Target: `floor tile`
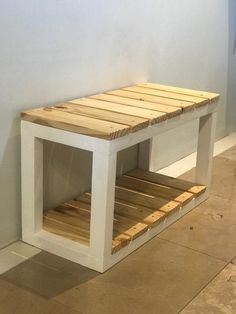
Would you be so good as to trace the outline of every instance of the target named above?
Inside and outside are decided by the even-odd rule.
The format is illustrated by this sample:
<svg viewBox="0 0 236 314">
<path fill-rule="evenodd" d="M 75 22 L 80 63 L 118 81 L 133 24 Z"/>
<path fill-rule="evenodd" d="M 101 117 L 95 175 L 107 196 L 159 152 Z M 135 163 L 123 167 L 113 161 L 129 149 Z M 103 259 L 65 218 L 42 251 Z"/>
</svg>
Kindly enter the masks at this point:
<svg viewBox="0 0 236 314">
<path fill-rule="evenodd" d="M 0 255 L 0 275 L 6 272 L 10 269 L 25 261 L 25 258 L 21 256 L 14 254 L 11 252 L 1 252 Z"/>
<path fill-rule="evenodd" d="M 30 245 L 24 243 L 20 241 L 18 241 L 1 250 L 0 253 L 0 274 L 2 274 L 21 263 L 23 263 L 26 259 L 32 257 L 42 251 Z"/>
<path fill-rule="evenodd" d="M 199 294 L 180 314 L 193 314 L 197 313 L 208 314 L 222 314 L 220 313 L 231 314 L 236 313 L 236 265 L 230 264 Z"/>
<path fill-rule="evenodd" d="M 19 265 L 3 274 L 2 277 L 6 280 L 21 288 L 32 292 L 45 298 L 51 298 L 59 294 L 76 286 L 77 286 L 91 277 L 86 276 L 90 271 L 78 265 L 78 269 L 80 269 L 80 274 L 78 271 L 77 276 L 71 272 L 67 272 L 62 269 L 59 269 L 53 266 L 49 266 L 34 259 L 28 259 Z"/>
<path fill-rule="evenodd" d="M 186 248 L 171 243 L 157 238 L 155 238 L 105 273 L 98 276 L 80 285 L 69 290 L 65 291 L 54 298 L 58 301 L 66 305 L 70 306 L 87 314 L 134 313 L 141 314 L 176 313 L 192 298 L 224 267 L 226 263 Z"/>
<path fill-rule="evenodd" d="M 236 253 L 236 217 L 235 213 L 236 209 L 236 202 L 233 206 L 231 202 L 217 196 L 211 196 L 211 197 L 189 213 L 158 235 L 161 238 L 193 249 L 210 255 L 217 258 L 230 262 Z"/>
<path fill-rule="evenodd" d="M 35 247 L 25 243 L 21 241 L 18 241 L 7 247 L 7 250 L 11 251 L 14 254 L 27 258 L 29 258 L 35 255 L 36 255 L 41 252 L 41 250 Z"/>
<path fill-rule="evenodd" d="M 59 303 L 54 300 L 45 299 L 26 290 L 18 287 L 11 283 L 5 280 L 0 277 L 0 313 L 7 314 L 45 314 L 49 313 L 64 314 L 83 314 L 80 312 L 65 306 Z"/>
<path fill-rule="evenodd" d="M 217 158 L 216 156 L 213 161 L 212 180 L 210 191 L 210 195 L 213 195 L 221 197 L 228 200 L 232 198 L 233 194 L 233 187 L 234 183 L 236 180 L 236 162 L 233 160 L 231 160 L 223 157 L 222 158 L 220 154 Z M 187 172 L 180 176 L 180 178 L 185 180 L 194 181 L 194 177 L 195 169 L 194 167 L 193 169 Z"/>
<path fill-rule="evenodd" d="M 211 195 L 214 195 L 219 196 L 225 199 L 231 199 L 233 195 L 233 186 L 236 179 L 236 162 L 232 160 L 222 157 L 218 157 L 214 158 L 213 166 L 212 183 L 210 191 Z"/>
<path fill-rule="evenodd" d="M 235 146 L 227 150 L 222 153 L 221 154 L 220 156 L 228 159 L 236 161 L 236 144 Z"/>
</svg>

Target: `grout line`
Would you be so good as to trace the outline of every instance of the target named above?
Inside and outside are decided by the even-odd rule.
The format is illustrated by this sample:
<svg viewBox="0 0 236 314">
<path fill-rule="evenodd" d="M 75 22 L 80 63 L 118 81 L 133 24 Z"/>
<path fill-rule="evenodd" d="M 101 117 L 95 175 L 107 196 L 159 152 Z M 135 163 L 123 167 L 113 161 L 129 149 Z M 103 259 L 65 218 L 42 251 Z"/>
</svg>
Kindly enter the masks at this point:
<svg viewBox="0 0 236 314">
<path fill-rule="evenodd" d="M 210 285 L 213 280 L 214 282 L 214 280 L 228 265 L 232 262 L 228 262 L 225 266 L 214 275 L 200 290 L 196 295 L 192 297 L 190 301 L 188 301 L 178 313 L 180 314 L 189 304 L 199 296 L 202 291 Z"/>
<path fill-rule="evenodd" d="M 201 251 L 198 250 L 187 246 L 173 241 L 163 238 L 160 236 L 158 235 L 156 236 L 160 239 L 168 242 L 179 246 L 185 248 L 189 249 L 193 251 L 207 256 L 222 262 L 227 263 L 225 264 L 229 263 L 229 262 L 222 259 L 218 257 L 213 256 L 205 252 Z M 167 230 L 166 228 L 165 230 Z"/>
<path fill-rule="evenodd" d="M 30 257 L 27 257 L 18 253 L 14 251 L 9 251 L 10 253 L 18 256 L 26 260 Z"/>
</svg>

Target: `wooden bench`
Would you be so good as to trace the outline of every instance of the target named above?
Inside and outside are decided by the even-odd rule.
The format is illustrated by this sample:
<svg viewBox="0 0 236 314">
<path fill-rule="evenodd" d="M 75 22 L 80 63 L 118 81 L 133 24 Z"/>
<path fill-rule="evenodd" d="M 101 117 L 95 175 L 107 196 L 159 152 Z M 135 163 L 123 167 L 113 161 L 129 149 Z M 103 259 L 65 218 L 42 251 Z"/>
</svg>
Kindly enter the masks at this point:
<svg viewBox="0 0 236 314">
<path fill-rule="evenodd" d="M 185 89 L 149 83 L 145 83 L 88 97 L 72 100 L 55 105 L 22 112 L 22 239 L 26 242 L 101 272 L 115 264 L 208 197 L 211 175 L 214 134 L 218 94 Z M 43 139 L 87 150 L 93 152 L 92 181 L 91 189 L 49 211 L 43 211 Z M 200 119 L 195 183 L 169 177 L 150 171 L 150 164 L 153 158 L 152 141 L 153 137 L 195 119 Z M 117 177 L 116 168 L 117 152 L 136 144 L 139 145 L 138 167 Z"/>
</svg>

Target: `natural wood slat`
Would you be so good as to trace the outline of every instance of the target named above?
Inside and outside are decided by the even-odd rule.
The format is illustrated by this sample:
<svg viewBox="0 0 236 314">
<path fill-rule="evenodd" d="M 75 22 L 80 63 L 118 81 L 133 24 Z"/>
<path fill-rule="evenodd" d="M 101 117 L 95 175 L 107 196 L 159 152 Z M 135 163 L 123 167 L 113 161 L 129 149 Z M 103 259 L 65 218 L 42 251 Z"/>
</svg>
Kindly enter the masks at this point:
<svg viewBox="0 0 236 314">
<path fill-rule="evenodd" d="M 182 108 L 183 111 L 187 111 L 191 110 L 195 107 L 195 103 L 188 102 L 169 98 L 152 95 L 123 89 L 119 89 L 121 90 L 115 90 L 108 92 L 107 93 L 107 94 L 112 95 L 129 98 L 138 100 L 143 101 L 150 102 L 158 104 L 163 104 L 180 108 Z"/>
<path fill-rule="evenodd" d="M 107 110 L 112 114 L 112 112 L 116 112 L 128 115 L 134 115 L 138 117 L 144 118 L 149 120 L 151 124 L 166 120 L 168 117 L 166 113 L 146 109 L 142 108 L 136 108 L 135 110 L 130 106 L 123 105 L 114 103 L 108 103 L 108 102 L 95 99 L 87 98 L 81 98 L 83 99 L 79 99 L 71 100 L 70 103 L 78 104 L 95 108 Z"/>
<path fill-rule="evenodd" d="M 208 103 L 208 99 L 207 99 L 200 97 L 187 95 L 173 92 L 174 91 L 166 91 L 154 89 L 146 87 L 134 86 L 130 86 L 132 87 L 124 88 L 124 90 L 136 92 L 143 94 L 146 94 L 161 97 L 173 99 L 186 102 L 186 107 L 191 106 L 192 103 L 196 105 L 194 106 L 206 105 L 204 104 Z"/>
<path fill-rule="evenodd" d="M 179 115 L 184 112 L 215 101 L 219 98 L 218 94 L 190 90 L 150 83 L 145 83 L 117 90 L 109 91 L 102 94 L 71 100 L 61 104 L 42 108 L 38 108 L 22 112 L 22 119 L 31 122 L 85 135 L 109 140 L 113 140 L 139 130 Z"/>
<path fill-rule="evenodd" d="M 113 226 L 113 238 L 111 246 L 112 253 L 116 252 L 157 224 L 161 222 L 166 216 L 171 214 L 200 194 L 205 190 L 205 187 L 179 179 L 168 177 L 140 169 L 135 169 L 117 179 L 115 193 L 114 215 Z M 47 231 L 83 244 L 89 245 L 90 237 L 91 196 L 90 191 L 80 195 L 75 199 L 58 206 L 56 209 L 50 210 L 44 215 L 43 228 Z"/>
<path fill-rule="evenodd" d="M 144 206 L 133 204 L 129 202 L 122 200 L 116 200 L 115 203 L 115 210 L 119 215 L 129 217 L 136 221 L 138 221 L 146 224 L 150 227 L 152 227 L 157 223 L 161 221 L 165 216 L 165 213 L 157 210 L 153 210 Z"/>
<path fill-rule="evenodd" d="M 152 88 L 154 89 L 166 91 L 173 92 L 181 94 L 193 96 L 202 97 L 211 101 L 212 102 L 218 100 L 220 95 L 216 93 L 212 93 L 203 91 L 199 91 L 195 90 L 187 89 L 165 85 L 156 84 L 152 83 L 142 83 L 144 84 L 139 84 L 136 86 Z"/>
<path fill-rule="evenodd" d="M 205 186 L 194 183 L 180 179 L 178 179 L 152 172 L 151 172 L 137 168 L 137 169 L 130 171 L 125 175 L 130 176 L 131 176 L 136 178 L 163 185 L 177 189 L 184 191 L 187 191 L 194 194 L 196 196 L 200 195 L 202 193 L 206 190 Z"/>
<path fill-rule="evenodd" d="M 120 124 L 77 115 L 71 114 L 50 108 L 42 108 L 36 109 L 22 113 L 22 118 L 32 122 L 56 128 L 87 135 L 94 137 L 102 138 L 107 139 L 111 139 L 119 137 L 124 135 L 130 132 L 130 127 L 126 126 Z"/>
<path fill-rule="evenodd" d="M 109 110 L 105 110 L 98 108 L 81 105 L 67 102 L 68 103 L 63 103 L 55 106 L 49 107 L 54 109 L 72 114 L 86 116 L 90 118 L 98 119 L 99 120 L 103 120 L 128 126 L 133 130 L 131 131 L 136 131 L 145 127 L 149 125 L 149 120 L 141 117 L 138 117 L 134 115 L 128 115 L 124 113 L 114 112 L 115 111 L 111 112 Z"/>
<path fill-rule="evenodd" d="M 117 185 L 123 187 L 139 192 L 146 194 L 169 200 L 173 200 L 182 204 L 183 205 L 190 201 L 193 197 L 193 194 L 188 192 L 182 191 L 166 186 L 160 185 L 153 183 L 134 178 L 135 177 L 122 176 L 122 177 L 117 179 Z"/>
<path fill-rule="evenodd" d="M 121 97 L 113 95 L 107 94 L 97 94 L 99 95 L 90 96 L 89 98 L 115 103 L 122 104 L 130 106 L 153 110 L 163 112 L 168 114 L 168 117 L 173 117 L 181 113 L 183 108 L 179 107 L 174 107 L 176 106 L 162 104 L 156 103 L 147 102 L 129 98 Z M 175 100 L 174 103 L 176 104 Z"/>
<path fill-rule="evenodd" d="M 129 189 L 117 186 L 116 189 L 116 197 L 117 199 L 122 201 L 122 200 L 131 202 L 131 203 L 148 207 L 154 210 L 159 210 L 166 213 L 166 214 L 172 212 L 170 211 L 176 210 L 180 208 L 180 204 L 178 202 L 165 200 L 166 199 L 159 198 Z"/>
<path fill-rule="evenodd" d="M 135 221 L 144 223 L 148 225 L 150 227 L 160 221 L 165 215 L 165 213 L 157 210 L 151 209 L 147 207 L 135 204 L 132 203 L 124 200 L 119 200 L 116 196 L 115 203 L 115 211 L 118 215 L 128 217 Z M 91 200 L 91 193 L 87 192 L 88 193 L 84 193 L 78 197 L 77 197 L 75 202 L 81 201 L 87 203 L 90 208 Z"/>
</svg>

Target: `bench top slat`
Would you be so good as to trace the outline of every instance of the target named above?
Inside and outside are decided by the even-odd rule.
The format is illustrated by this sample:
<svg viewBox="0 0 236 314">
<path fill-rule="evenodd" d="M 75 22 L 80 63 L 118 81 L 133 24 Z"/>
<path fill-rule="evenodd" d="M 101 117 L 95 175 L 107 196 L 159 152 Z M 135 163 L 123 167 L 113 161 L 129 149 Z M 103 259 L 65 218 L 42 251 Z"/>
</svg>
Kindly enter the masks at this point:
<svg viewBox="0 0 236 314">
<path fill-rule="evenodd" d="M 206 105 L 219 100 L 219 94 L 192 90 L 151 83 L 144 83 L 133 86 L 111 91 L 96 95 L 71 100 L 56 105 L 33 109 L 22 112 L 21 116 L 23 120 L 60 129 L 93 137 L 111 140 L 124 136 L 130 133 L 171 118 L 181 114 L 186 111 L 193 110 L 198 107 Z"/>
<path fill-rule="evenodd" d="M 213 102 L 217 100 L 218 100 L 220 95 L 216 93 L 212 93 L 203 91 L 199 91 L 188 89 L 186 89 L 178 87 L 174 87 L 166 85 L 155 84 L 151 83 L 142 83 L 144 84 L 139 84 L 136 86 L 144 87 L 153 88 L 151 89 L 166 91 L 173 92 L 185 95 L 195 96 L 205 98 Z"/>
</svg>

